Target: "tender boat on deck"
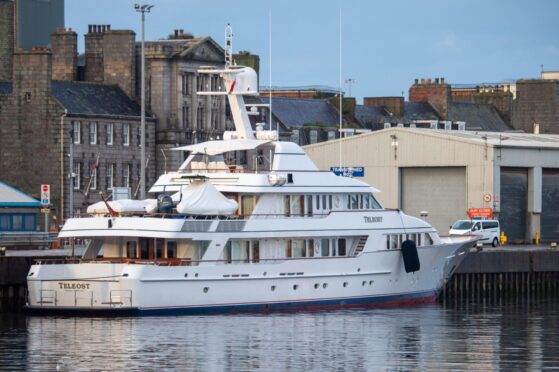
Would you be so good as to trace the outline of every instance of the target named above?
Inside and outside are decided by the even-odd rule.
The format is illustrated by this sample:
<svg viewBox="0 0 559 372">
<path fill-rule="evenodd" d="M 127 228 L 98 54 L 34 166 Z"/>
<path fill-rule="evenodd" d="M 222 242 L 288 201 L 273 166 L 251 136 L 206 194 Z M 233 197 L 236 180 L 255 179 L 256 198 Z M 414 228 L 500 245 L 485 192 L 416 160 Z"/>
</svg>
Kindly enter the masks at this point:
<svg viewBox="0 0 559 372">
<path fill-rule="evenodd" d="M 224 134 L 224 140 L 206 142 L 178 148 L 191 154 L 177 171 L 162 175 L 149 191 L 158 199 L 100 205 L 91 208 L 89 215 L 68 219 L 58 237 L 84 239 L 90 242 L 82 258 L 62 261 L 42 259 L 32 266 L 28 275 L 28 308 L 32 310 L 73 312 L 145 314 L 316 308 L 381 305 L 432 301 L 477 239 L 471 236 L 439 237 L 436 230 L 426 222 L 397 211 L 382 208 L 373 195 L 378 190 L 358 180 L 319 170 L 295 143 L 278 141 L 276 132 L 251 129 L 242 95 L 256 95 L 256 73 L 251 68 L 230 66 L 223 70 L 205 70 L 200 72 L 221 75 L 225 84 L 226 92 L 204 92 L 204 94 L 227 94 L 237 131 Z"/>
</svg>

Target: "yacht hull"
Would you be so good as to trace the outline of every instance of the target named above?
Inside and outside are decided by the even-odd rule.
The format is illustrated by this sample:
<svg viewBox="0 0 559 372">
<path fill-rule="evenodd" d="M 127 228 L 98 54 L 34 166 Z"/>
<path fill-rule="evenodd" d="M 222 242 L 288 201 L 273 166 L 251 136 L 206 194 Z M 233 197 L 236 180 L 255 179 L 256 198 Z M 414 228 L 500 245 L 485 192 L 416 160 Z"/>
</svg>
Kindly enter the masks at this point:
<svg viewBox="0 0 559 372">
<path fill-rule="evenodd" d="M 390 306 L 434 302 L 443 286 L 476 240 L 462 238 L 461 241 L 418 249 L 421 269 L 413 273 L 405 273 L 401 250 L 369 252 L 354 257 L 319 259 L 294 259 L 281 262 L 252 264 L 197 266 L 167 266 L 96 262 L 92 263 L 39 265 L 32 266 L 28 280 L 29 295 L 27 308 L 33 312 L 55 312 L 102 315 L 115 314 L 132 315 L 192 314 L 221 312 L 314 310 L 353 307 L 369 307 Z"/>
</svg>

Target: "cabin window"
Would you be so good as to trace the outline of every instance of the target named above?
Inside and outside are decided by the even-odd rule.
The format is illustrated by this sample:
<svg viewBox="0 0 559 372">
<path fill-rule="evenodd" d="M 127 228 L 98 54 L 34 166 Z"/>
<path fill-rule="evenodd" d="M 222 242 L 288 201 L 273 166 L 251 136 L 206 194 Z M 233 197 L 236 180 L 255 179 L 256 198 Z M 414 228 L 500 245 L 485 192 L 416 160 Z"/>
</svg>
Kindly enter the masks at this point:
<svg viewBox="0 0 559 372">
<path fill-rule="evenodd" d="M 136 258 L 137 256 L 137 242 L 135 241 L 127 241 L 126 243 L 126 247 L 127 257 L 130 258 Z"/>
<path fill-rule="evenodd" d="M 306 198 L 306 206 L 305 204 L 306 212 L 307 216 L 312 216 L 313 214 L 313 199 L 312 195 L 306 195 L 305 200 Z"/>
<path fill-rule="evenodd" d="M 433 245 L 434 242 L 432 238 L 429 233 L 425 233 L 424 236 L 424 245 L 428 246 Z"/>
<path fill-rule="evenodd" d="M 307 241 L 307 257 L 314 257 L 314 240 L 311 239 Z"/>
<path fill-rule="evenodd" d="M 364 201 L 364 205 L 365 209 L 370 209 L 370 198 L 367 194 L 367 196 L 365 196 Z"/>
<path fill-rule="evenodd" d="M 322 195 L 322 203 L 323 209 L 327 209 L 328 208 L 327 205 L 327 195 Z M 331 210 L 331 205 L 330 208 Z"/>
<path fill-rule="evenodd" d="M 140 239 L 140 258 L 143 259 L 148 259 L 149 257 L 149 240 L 144 238 L 142 239 Z"/>
<path fill-rule="evenodd" d="M 226 263 L 231 263 L 232 256 L 231 251 L 231 241 L 228 241 L 225 246 L 223 252 L 223 256 L 225 264 Z"/>
<path fill-rule="evenodd" d="M 346 239 L 338 239 L 338 252 L 339 256 L 345 256 L 346 254 Z"/>
<path fill-rule="evenodd" d="M 320 199 L 321 199 L 320 195 L 316 195 L 315 199 L 316 209 L 316 210 L 320 210 Z"/>
<path fill-rule="evenodd" d="M 329 195 L 329 209 L 332 210 L 333 208 L 333 196 L 331 195 Z"/>
<path fill-rule="evenodd" d="M 155 239 L 155 243 L 156 247 L 155 256 L 156 259 L 161 258 L 163 258 L 163 252 L 164 244 L 164 240 L 160 239 Z"/>
<path fill-rule="evenodd" d="M 176 258 L 177 244 L 175 241 L 171 241 L 167 242 L 167 258 Z"/>
<path fill-rule="evenodd" d="M 329 239 L 322 239 L 321 242 L 321 256 L 325 257 L 329 256 L 330 251 L 329 246 Z"/>
<path fill-rule="evenodd" d="M 303 216 L 304 214 L 304 200 L 302 195 L 292 195 L 291 198 L 291 215 L 298 216 Z"/>
<path fill-rule="evenodd" d="M 242 195 L 241 198 L 241 204 L 242 212 L 241 210 L 242 215 L 246 216 L 251 215 L 254 209 L 255 205 L 255 199 L 253 195 Z"/>
<path fill-rule="evenodd" d="M 291 216 L 290 200 L 290 196 L 289 195 L 285 195 L 287 196 L 284 196 L 284 212 L 287 217 Z"/>
<path fill-rule="evenodd" d="M 369 195 L 369 199 L 371 208 L 374 209 L 382 209 L 381 205 L 378 202 L 373 196 L 374 195 Z"/>
<path fill-rule="evenodd" d="M 292 257 L 304 257 L 306 256 L 305 245 L 305 240 L 291 240 Z"/>
<path fill-rule="evenodd" d="M 358 209 L 359 207 L 359 195 L 355 194 L 352 194 L 351 197 L 351 209 Z"/>
<path fill-rule="evenodd" d="M 254 240 L 251 242 L 252 246 L 251 252 L 252 258 L 252 262 L 254 263 L 258 263 L 260 259 L 260 255 L 259 242 L 258 240 Z"/>
<path fill-rule="evenodd" d="M 231 241 L 231 261 L 236 262 L 249 262 L 249 241 L 243 240 L 237 241 Z"/>
</svg>

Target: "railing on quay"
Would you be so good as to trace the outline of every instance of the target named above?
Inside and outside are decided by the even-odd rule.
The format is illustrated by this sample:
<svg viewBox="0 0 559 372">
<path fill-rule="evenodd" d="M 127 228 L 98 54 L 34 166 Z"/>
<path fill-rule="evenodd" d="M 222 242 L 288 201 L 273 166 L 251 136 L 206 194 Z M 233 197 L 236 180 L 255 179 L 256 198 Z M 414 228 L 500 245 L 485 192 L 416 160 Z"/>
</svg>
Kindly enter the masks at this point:
<svg viewBox="0 0 559 372">
<path fill-rule="evenodd" d="M 58 233 L 54 232 L 9 232 L 11 233 L 0 232 L 0 246 L 38 246 L 47 245 L 56 241 Z"/>
</svg>

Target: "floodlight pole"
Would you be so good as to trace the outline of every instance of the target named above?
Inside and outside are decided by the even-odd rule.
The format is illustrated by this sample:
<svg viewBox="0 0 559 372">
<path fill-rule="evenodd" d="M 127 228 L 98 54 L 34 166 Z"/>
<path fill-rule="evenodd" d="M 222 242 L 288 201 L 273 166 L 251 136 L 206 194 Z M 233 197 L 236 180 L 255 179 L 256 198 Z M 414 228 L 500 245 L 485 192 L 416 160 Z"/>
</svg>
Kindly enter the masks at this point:
<svg viewBox="0 0 559 372">
<path fill-rule="evenodd" d="M 141 154 L 140 177 L 140 199 L 146 199 L 146 148 L 145 141 L 146 135 L 145 112 L 145 13 L 149 13 L 153 5 L 143 4 L 135 4 L 135 10 L 141 14 L 141 145 Z"/>
</svg>

